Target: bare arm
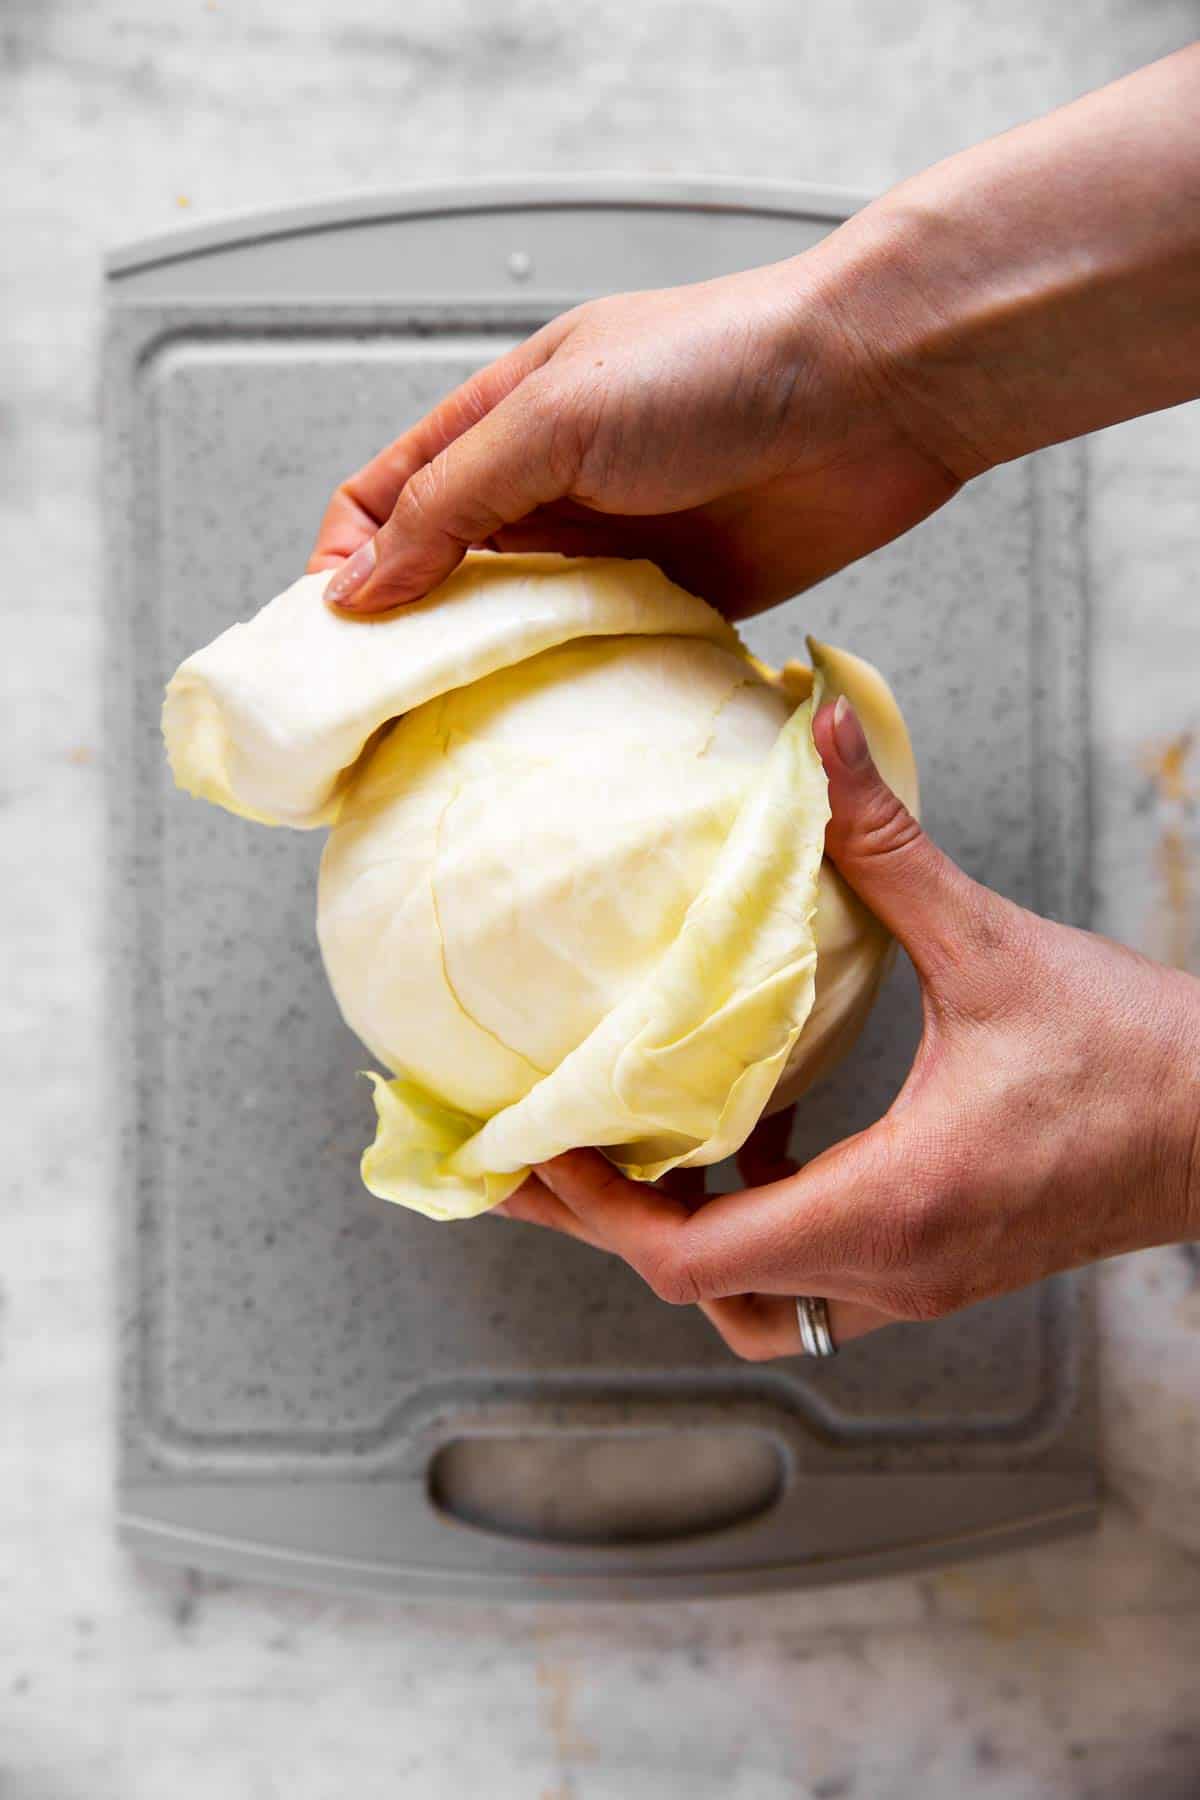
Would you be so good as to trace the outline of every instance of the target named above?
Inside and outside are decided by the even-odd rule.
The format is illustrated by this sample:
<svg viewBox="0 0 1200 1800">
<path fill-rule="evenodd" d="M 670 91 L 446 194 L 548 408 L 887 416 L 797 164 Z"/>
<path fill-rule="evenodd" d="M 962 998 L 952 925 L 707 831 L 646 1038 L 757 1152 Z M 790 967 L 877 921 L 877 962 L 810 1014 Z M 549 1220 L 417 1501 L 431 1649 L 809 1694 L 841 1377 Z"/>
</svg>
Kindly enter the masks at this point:
<svg viewBox="0 0 1200 1800">
<path fill-rule="evenodd" d="M 794 594 L 907 530 L 984 469 L 1043 445 L 1200 395 L 1200 46 L 1193 46 L 1041 119 L 960 154 L 891 190 L 812 250 L 782 263 L 690 287 L 607 298 L 575 309 L 478 374 L 339 487 L 324 519 L 310 567 L 339 569 L 329 598 L 371 612 L 419 597 L 451 572 L 471 544 L 647 556 L 736 617 Z"/>
<path fill-rule="evenodd" d="M 942 162 L 886 194 L 811 254 L 828 262 L 822 287 L 866 365 L 875 363 L 881 388 L 915 436 L 963 478 L 1037 448 L 1200 396 L 1200 50 L 1198 43 L 1036 121 Z"/>
</svg>

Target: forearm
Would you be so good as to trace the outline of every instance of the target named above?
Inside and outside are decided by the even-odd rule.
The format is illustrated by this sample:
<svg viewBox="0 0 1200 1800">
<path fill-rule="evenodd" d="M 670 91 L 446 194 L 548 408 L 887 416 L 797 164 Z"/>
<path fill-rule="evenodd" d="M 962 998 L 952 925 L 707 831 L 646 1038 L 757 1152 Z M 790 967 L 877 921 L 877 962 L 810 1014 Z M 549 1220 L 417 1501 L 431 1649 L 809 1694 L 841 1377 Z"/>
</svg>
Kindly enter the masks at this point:
<svg viewBox="0 0 1200 1800">
<path fill-rule="evenodd" d="M 879 394 L 900 411 L 901 424 L 961 479 L 1045 445 L 1200 396 L 1200 45 L 1195 45 L 1060 110 L 937 165 L 874 202 L 810 255 L 820 287 Z"/>
<path fill-rule="evenodd" d="M 1181 1226 L 1173 1235 L 1180 1241 L 1200 1242 L 1200 979 L 1170 971 L 1168 977 L 1173 1005 L 1174 1033 L 1167 1088 L 1176 1098 L 1168 1101 L 1168 1122 L 1174 1116 L 1174 1130 L 1167 1129 L 1166 1165 L 1177 1172 L 1175 1178 L 1179 1198 Z"/>
</svg>

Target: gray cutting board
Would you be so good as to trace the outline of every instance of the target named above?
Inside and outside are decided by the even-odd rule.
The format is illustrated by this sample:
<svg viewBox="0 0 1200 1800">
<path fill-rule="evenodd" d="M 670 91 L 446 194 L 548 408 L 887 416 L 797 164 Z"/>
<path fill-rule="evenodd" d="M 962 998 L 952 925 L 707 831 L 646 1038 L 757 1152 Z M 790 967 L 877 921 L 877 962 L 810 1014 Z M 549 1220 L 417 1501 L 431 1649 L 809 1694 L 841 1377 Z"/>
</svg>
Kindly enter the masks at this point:
<svg viewBox="0 0 1200 1800">
<path fill-rule="evenodd" d="M 125 1541 L 142 1551 L 260 1577 L 421 1593 L 505 1596 L 679 1595 L 817 1582 L 942 1560 L 1087 1524 L 1097 1504 L 1084 1284 L 1064 1280 L 931 1326 L 894 1328 L 823 1364 L 738 1365 L 697 1314 L 661 1306 L 624 1267 L 550 1235 L 498 1222 L 438 1227 L 368 1196 L 356 1168 L 373 1123 L 362 1050 L 340 1021 L 323 977 L 314 936 L 314 882 L 321 837 L 249 826 L 172 790 L 157 731 L 162 687 L 179 660 L 296 577 L 333 484 L 474 368 L 569 304 L 604 291 L 681 282 L 780 258 L 815 242 L 850 209 L 845 198 L 786 188 L 538 184 L 391 196 L 184 231 L 115 254 L 107 267 L 106 421 L 110 516 L 114 861 L 129 1142 L 122 1183 L 124 1333 L 120 1516 Z M 1080 453 L 1059 451 L 993 473 L 901 542 L 747 629 L 753 647 L 775 661 L 802 653 L 806 629 L 868 655 L 892 678 L 913 727 L 931 829 L 975 874 L 1021 901 L 1077 921 L 1086 913 L 1085 676 Z M 900 968 L 850 1063 L 803 1103 L 795 1145 L 805 1156 L 881 1113 L 903 1078 L 918 1032 L 914 984 Z"/>
</svg>

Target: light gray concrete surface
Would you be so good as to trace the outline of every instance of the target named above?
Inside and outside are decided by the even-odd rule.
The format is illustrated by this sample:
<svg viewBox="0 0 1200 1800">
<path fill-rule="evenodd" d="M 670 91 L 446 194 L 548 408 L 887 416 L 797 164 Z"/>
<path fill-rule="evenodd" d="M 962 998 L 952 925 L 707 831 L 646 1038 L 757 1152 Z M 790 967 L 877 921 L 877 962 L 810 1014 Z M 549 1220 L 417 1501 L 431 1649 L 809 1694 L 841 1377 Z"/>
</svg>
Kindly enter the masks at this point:
<svg viewBox="0 0 1200 1800">
<path fill-rule="evenodd" d="M 132 1564 L 111 1543 L 111 1149 L 105 1114 L 99 704 L 101 532 L 95 384 L 101 248 L 173 221 L 410 181 L 551 170 L 772 175 L 870 190 L 1181 44 L 1195 31 L 1196 8 L 1183 0 L 1080 0 L 1073 6 L 872 0 L 818 7 L 796 0 L 587 0 L 568 9 L 545 0 L 346 0 L 337 7 L 278 0 L 6 0 L 0 15 L 0 489 L 7 633 L 2 682 L 5 994 L 0 1029 L 0 1168 L 0 1794 L 7 1800 L 253 1800 L 483 1793 L 501 1800 L 836 1797 L 1187 1797 L 1200 1791 L 1200 1274 L 1185 1252 L 1164 1251 L 1109 1266 L 1101 1279 L 1108 1517 L 1097 1537 L 939 1575 L 803 1596 L 661 1609 L 451 1612 L 234 1587 Z M 1101 926 L 1156 953 L 1197 958 L 1195 806 L 1172 793 L 1162 756 L 1200 724 L 1196 571 L 1200 564 L 1200 417 L 1191 408 L 1109 432 L 1092 443 L 1092 588 L 1097 620 L 1095 671 L 1096 869 Z M 1200 786 L 1199 758 L 1179 754 L 1181 788 Z"/>
</svg>

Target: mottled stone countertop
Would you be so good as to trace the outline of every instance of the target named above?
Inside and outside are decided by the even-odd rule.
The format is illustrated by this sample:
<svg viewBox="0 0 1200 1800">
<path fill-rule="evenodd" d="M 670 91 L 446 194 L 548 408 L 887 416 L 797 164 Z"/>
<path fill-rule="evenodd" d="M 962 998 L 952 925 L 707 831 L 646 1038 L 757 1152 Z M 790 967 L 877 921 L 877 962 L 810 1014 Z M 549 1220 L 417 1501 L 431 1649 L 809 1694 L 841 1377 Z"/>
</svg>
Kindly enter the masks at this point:
<svg viewBox="0 0 1200 1800">
<path fill-rule="evenodd" d="M 775 1796 L 1175 1797 L 1200 1794 L 1200 1258 L 1178 1248 L 1109 1265 L 1099 1279 L 1107 1511 L 1097 1535 L 938 1574 L 789 1597 L 615 1609 L 456 1610 L 270 1591 L 134 1564 L 112 1542 L 113 1151 L 104 1103 L 102 738 L 99 705 L 101 544 L 96 390 L 101 248 L 176 220 L 410 181 L 536 171 L 707 172 L 872 188 L 1176 46 L 1195 32 L 1188 0 L 983 7 L 961 0 L 908 9 L 880 0 L 823 8 L 788 0 L 584 0 L 567 10 L 547 0 L 342 0 L 187 0 L 7 0 L 0 29 L 1 303 L 0 454 L 8 652 L 1 662 L 6 740 L 0 786 L 7 857 L 0 898 L 8 977 L 0 1049 L 5 1204 L 0 1219 L 0 1774 L 2 1800 L 328 1800 L 393 1795 L 774 1800 Z M 1101 928 L 1195 967 L 1198 754 L 1188 760 L 1188 733 L 1200 727 L 1200 409 L 1190 408 L 1107 432 L 1090 445 L 1090 562 L 1094 614 L 1095 870 Z"/>
</svg>

